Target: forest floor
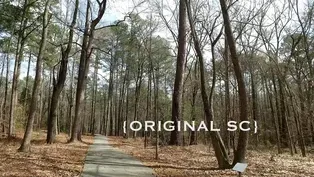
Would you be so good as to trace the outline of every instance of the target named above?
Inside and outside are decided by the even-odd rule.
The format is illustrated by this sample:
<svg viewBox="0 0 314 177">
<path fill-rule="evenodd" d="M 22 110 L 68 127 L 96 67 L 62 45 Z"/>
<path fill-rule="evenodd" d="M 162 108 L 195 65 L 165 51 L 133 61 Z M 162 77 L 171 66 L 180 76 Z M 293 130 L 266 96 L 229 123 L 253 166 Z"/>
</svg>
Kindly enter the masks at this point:
<svg viewBox="0 0 314 177">
<path fill-rule="evenodd" d="M 204 145 L 183 146 L 164 146 L 159 148 L 159 160 L 155 160 L 155 146 L 148 146 L 145 150 L 144 148 L 143 139 L 139 138 L 135 139 L 125 139 L 121 137 L 110 137 L 109 142 L 111 145 L 128 154 L 132 155 L 143 162 L 147 166 L 153 168 L 159 177 L 199 177 L 206 176 L 219 177 L 217 176 L 226 177 L 233 177 L 237 176 L 237 173 L 231 170 L 217 170 L 217 164 L 212 147 L 209 151 L 209 147 Z M 247 154 L 248 160 L 248 167 L 242 176 L 254 177 L 253 176 L 259 177 L 261 176 L 282 177 L 307 177 L 314 176 L 314 155 L 313 153 L 304 158 L 297 154 L 291 157 L 288 152 L 276 156 L 276 149 L 275 149 L 259 150 L 248 150 Z"/>
<path fill-rule="evenodd" d="M 93 136 L 82 136 L 83 142 L 77 142 L 69 144 L 67 143 L 68 137 L 66 134 L 60 134 L 56 136 L 56 143 L 52 145 L 47 145 L 45 140 L 46 136 L 46 131 L 41 131 L 39 132 L 34 132 L 32 136 L 33 140 L 32 141 L 31 152 L 25 153 L 17 152 L 22 140 L 23 132 L 17 132 L 16 137 L 11 139 L 0 139 L 0 177 L 7 177 L 11 176 L 18 177 L 55 177 L 59 176 L 66 177 L 71 177 L 80 176 L 84 163 L 85 158 L 89 145 L 93 143 Z"/>
</svg>

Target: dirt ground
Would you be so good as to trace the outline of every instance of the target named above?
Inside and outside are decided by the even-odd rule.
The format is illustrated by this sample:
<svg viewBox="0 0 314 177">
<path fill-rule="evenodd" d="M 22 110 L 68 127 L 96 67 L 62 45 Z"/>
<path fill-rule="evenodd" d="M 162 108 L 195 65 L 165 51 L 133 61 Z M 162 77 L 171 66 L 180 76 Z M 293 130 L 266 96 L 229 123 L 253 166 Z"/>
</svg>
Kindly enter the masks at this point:
<svg viewBox="0 0 314 177">
<path fill-rule="evenodd" d="M 140 160 L 146 165 L 154 169 L 158 177 L 205 177 L 236 177 L 237 173 L 231 170 L 217 170 L 217 163 L 212 149 L 203 145 L 196 145 L 183 147 L 169 146 L 160 147 L 159 152 L 159 160 L 155 160 L 155 146 L 150 146 L 144 149 L 143 140 L 139 138 L 135 139 L 125 139 L 121 137 L 110 137 L 109 142 L 120 150 L 135 157 Z M 314 154 L 308 154 L 308 157 L 303 158 L 298 154 L 291 156 L 287 153 L 276 155 L 276 148 L 272 149 L 256 151 L 249 150 L 247 154 L 248 160 L 248 167 L 242 176 L 253 177 L 269 176 L 272 177 L 314 177 Z"/>
<path fill-rule="evenodd" d="M 61 134 L 57 135 L 56 139 L 56 143 L 52 145 L 47 145 L 45 142 L 46 134 L 43 130 L 39 132 L 34 132 L 32 137 L 33 137 L 31 152 L 27 153 L 16 152 L 19 147 L 23 136 L 23 132 L 17 132 L 16 138 L 10 140 L 6 139 L 0 139 L 0 176 L 3 177 L 59 177 L 72 177 L 79 176 L 82 170 L 86 153 L 89 145 L 93 142 L 93 136 L 82 136 L 83 142 L 79 142 L 70 144 L 67 144 L 67 134 Z"/>
</svg>

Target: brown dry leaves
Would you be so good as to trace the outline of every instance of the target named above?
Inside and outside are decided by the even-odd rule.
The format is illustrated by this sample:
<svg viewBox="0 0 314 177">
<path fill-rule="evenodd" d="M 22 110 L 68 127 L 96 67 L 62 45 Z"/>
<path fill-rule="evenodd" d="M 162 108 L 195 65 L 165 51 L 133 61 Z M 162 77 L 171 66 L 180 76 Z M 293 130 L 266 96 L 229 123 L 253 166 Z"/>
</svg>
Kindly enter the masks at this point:
<svg viewBox="0 0 314 177">
<path fill-rule="evenodd" d="M 52 145 L 47 145 L 45 142 L 45 132 L 41 131 L 42 132 L 34 132 L 32 137 L 33 137 L 32 145 L 30 153 L 25 153 L 17 152 L 18 147 L 19 148 L 23 135 L 21 132 L 17 133 L 17 138 L 10 140 L 4 139 L 0 140 L 0 176 L 3 177 L 7 176 L 34 177 L 47 177 L 66 176 L 70 177 L 79 176 L 82 170 L 84 162 L 88 147 L 93 141 L 93 137 L 89 136 L 83 136 L 84 143 L 80 142 L 69 144 L 67 144 L 67 134 L 61 134 L 56 137 L 56 143 Z"/>
<path fill-rule="evenodd" d="M 143 140 L 139 138 L 137 139 L 124 139 L 120 137 L 110 137 L 109 142 L 114 146 L 118 148 L 122 151 L 133 156 L 142 161 L 146 165 L 154 169 L 158 176 L 159 177 L 219 177 L 217 176 L 226 177 L 233 177 L 237 176 L 237 173 L 231 170 L 217 170 L 217 163 L 212 149 L 203 145 L 190 146 L 184 147 L 168 146 L 160 147 L 159 152 L 159 160 L 155 160 L 155 148 L 151 146 L 144 150 Z M 281 177 L 307 177 L 314 176 L 314 158 L 313 154 L 309 154 L 307 158 L 302 158 L 299 154 L 292 157 L 287 153 L 285 154 L 275 156 L 271 158 L 273 154 L 276 154 L 275 149 L 274 152 L 269 150 L 267 151 L 248 151 L 247 157 L 249 165 L 245 172 L 242 176 L 247 176 L 251 177 L 254 176 L 258 177 L 262 176 Z"/>
</svg>

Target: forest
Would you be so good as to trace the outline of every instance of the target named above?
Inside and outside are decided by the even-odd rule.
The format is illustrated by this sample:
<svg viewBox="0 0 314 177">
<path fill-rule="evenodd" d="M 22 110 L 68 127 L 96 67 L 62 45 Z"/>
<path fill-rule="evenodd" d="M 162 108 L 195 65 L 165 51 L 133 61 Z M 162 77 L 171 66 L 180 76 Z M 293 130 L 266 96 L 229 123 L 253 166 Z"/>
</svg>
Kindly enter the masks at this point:
<svg viewBox="0 0 314 177">
<path fill-rule="evenodd" d="M 155 176 L 237 176 L 231 169 L 238 163 L 248 163 L 248 168 L 243 176 L 314 176 L 314 9 L 314 0 L 308 0 L 118 0 L 114 1 L 98 0 L 0 0 L 0 152 L 0 176 L 19 176 L 25 172 L 24 176 L 69 176 L 84 175 L 86 165 L 85 158 L 101 136 L 118 152 L 132 156 L 154 171 Z M 124 132 L 124 123 L 129 124 L 133 121 L 176 122 L 214 123 L 222 131 L 181 131 L 176 123 L 173 131 L 132 131 L 127 127 Z M 247 121 L 256 123 L 257 131 L 229 131 L 226 124 L 231 121 L 240 122 Z M 66 169 L 60 167 L 67 163 Z M 243 126 L 247 128 L 253 124 Z"/>
</svg>

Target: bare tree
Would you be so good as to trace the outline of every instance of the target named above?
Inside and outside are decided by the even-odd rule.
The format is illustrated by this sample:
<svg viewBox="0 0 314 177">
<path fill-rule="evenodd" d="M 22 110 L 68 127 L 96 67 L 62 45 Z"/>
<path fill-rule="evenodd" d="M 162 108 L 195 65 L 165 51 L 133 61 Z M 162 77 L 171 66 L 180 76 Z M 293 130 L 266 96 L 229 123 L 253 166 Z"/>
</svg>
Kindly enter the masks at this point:
<svg viewBox="0 0 314 177">
<path fill-rule="evenodd" d="M 62 45 L 61 48 L 61 58 L 59 70 L 58 74 L 58 78 L 53 78 L 53 92 L 52 94 L 50 106 L 48 119 L 47 124 L 47 137 L 46 142 L 51 145 L 54 141 L 55 137 L 55 131 L 57 122 L 56 115 L 56 111 L 59 100 L 60 94 L 63 89 L 67 74 L 68 64 L 68 60 L 70 52 L 71 52 L 74 34 L 74 29 L 76 22 L 78 14 L 79 0 L 75 0 L 75 6 L 71 24 L 70 26 L 68 43 L 66 49 L 64 49 Z"/>
<path fill-rule="evenodd" d="M 175 79 L 173 92 L 172 103 L 172 120 L 175 124 L 175 129 L 171 133 L 171 135 L 169 143 L 171 145 L 179 145 L 179 137 L 178 124 L 177 122 L 181 120 L 181 112 L 182 96 L 183 78 L 185 69 L 186 57 L 186 34 L 187 36 L 186 29 L 186 9 L 185 0 L 180 0 L 179 19 L 179 25 L 178 46 L 178 50 L 177 61 Z"/>
<path fill-rule="evenodd" d="M 29 111 L 28 119 L 26 128 L 22 143 L 18 151 L 27 152 L 30 150 L 30 144 L 32 135 L 34 119 L 35 119 L 35 115 L 38 102 L 39 94 L 41 85 L 42 75 L 43 58 L 45 51 L 47 40 L 48 27 L 50 18 L 49 16 L 49 12 L 50 0 L 46 0 L 44 13 L 43 14 L 43 18 L 42 27 L 43 25 L 42 32 L 41 41 L 40 43 L 36 66 L 36 72 L 35 79 L 33 87 L 32 96 Z"/>
<path fill-rule="evenodd" d="M 240 120 L 242 121 L 246 121 L 248 120 L 247 105 L 247 98 L 245 85 L 243 77 L 243 74 L 240 65 L 236 48 L 236 44 L 233 35 L 230 22 L 227 6 L 225 0 L 220 0 L 220 4 L 221 6 L 224 23 L 226 34 L 227 39 L 230 52 L 231 58 L 233 64 L 234 70 L 238 85 L 238 90 L 240 109 Z M 248 142 L 249 133 L 244 131 L 240 131 L 239 135 L 238 144 L 235 154 L 235 156 L 233 164 L 237 163 L 238 162 L 245 162 L 245 158 L 246 150 Z M 249 125 L 245 124 L 247 126 L 243 128 L 247 128 L 248 126 Z"/>
<path fill-rule="evenodd" d="M 213 121 L 213 117 L 210 106 L 208 94 L 206 92 L 206 85 L 204 61 L 203 53 L 201 49 L 198 37 L 196 33 L 195 27 L 192 19 L 192 15 L 191 11 L 190 4 L 187 0 L 185 0 L 187 8 L 187 12 L 190 26 L 191 33 L 193 38 L 194 46 L 196 52 L 199 60 L 200 77 L 201 81 L 200 85 L 201 89 L 201 93 L 203 102 L 204 109 L 206 120 L 208 124 L 212 121 Z M 219 133 L 220 132 L 212 131 L 211 130 L 210 135 L 217 160 L 218 162 L 219 168 L 225 169 L 226 168 L 230 168 L 229 159 L 228 155 L 227 154 L 226 149 Z"/>
<path fill-rule="evenodd" d="M 72 129 L 71 137 L 70 142 L 75 142 L 73 141 L 79 140 L 80 122 L 80 109 L 81 103 L 84 99 L 84 95 L 85 91 L 87 74 L 88 74 L 91 57 L 92 52 L 92 48 L 94 37 L 95 28 L 102 18 L 105 12 L 107 3 L 107 0 L 103 0 L 101 1 L 97 1 L 98 7 L 98 13 L 96 18 L 91 21 L 90 20 L 91 6 L 91 2 L 89 1 L 87 2 L 85 23 L 85 27 L 82 45 L 79 68 L 78 79 L 76 94 L 76 101 L 75 110 L 74 121 Z"/>
</svg>

